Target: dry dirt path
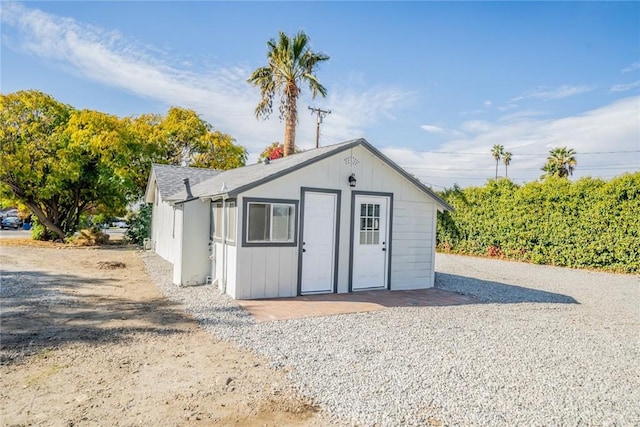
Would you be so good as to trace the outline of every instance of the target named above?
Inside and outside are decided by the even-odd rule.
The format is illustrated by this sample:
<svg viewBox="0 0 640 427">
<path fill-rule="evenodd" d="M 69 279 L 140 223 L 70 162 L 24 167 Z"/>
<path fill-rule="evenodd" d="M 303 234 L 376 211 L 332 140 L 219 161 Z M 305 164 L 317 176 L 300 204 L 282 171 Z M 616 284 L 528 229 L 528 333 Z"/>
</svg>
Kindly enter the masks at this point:
<svg viewBox="0 0 640 427">
<path fill-rule="evenodd" d="M 141 425 L 155 426 L 212 425 L 273 426 L 323 426 L 328 424 L 309 402 L 297 396 L 284 378 L 286 373 L 269 368 L 266 361 L 227 342 L 218 340 L 198 327 L 196 322 L 177 306 L 164 298 L 150 281 L 137 254 L 131 250 L 114 248 L 92 249 L 44 247 L 27 247 L 4 241 L 0 247 L 1 282 L 0 289 L 1 320 L 0 331 L 0 423 L 4 426 L 22 425 L 83 426 L 103 425 L 118 426 Z"/>
</svg>

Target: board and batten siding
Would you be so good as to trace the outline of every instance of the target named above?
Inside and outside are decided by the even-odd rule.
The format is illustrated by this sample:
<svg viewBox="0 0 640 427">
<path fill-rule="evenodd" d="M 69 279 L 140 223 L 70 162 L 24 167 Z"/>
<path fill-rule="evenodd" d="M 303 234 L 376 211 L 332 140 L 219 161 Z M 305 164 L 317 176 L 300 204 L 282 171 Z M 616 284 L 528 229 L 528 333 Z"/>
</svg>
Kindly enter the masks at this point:
<svg viewBox="0 0 640 427">
<path fill-rule="evenodd" d="M 434 202 L 396 201 L 394 205 L 393 230 L 393 241 L 391 267 L 391 275 L 392 289 L 399 290 L 407 290 L 424 288 L 433 286 L 434 270 L 434 256 L 433 245 L 435 218 L 437 210 Z"/>
<path fill-rule="evenodd" d="M 236 297 L 237 291 L 237 271 L 239 268 L 237 262 L 237 252 L 235 244 L 229 244 L 223 245 L 222 241 L 216 240 L 213 245 L 215 252 L 215 258 L 210 261 L 214 264 L 213 278 L 219 289 L 220 289 L 234 298 L 240 299 Z M 225 263 L 227 266 L 226 271 L 224 267 Z"/>
<path fill-rule="evenodd" d="M 174 207 L 168 203 L 163 201 L 159 194 L 159 190 L 156 187 L 154 203 L 152 209 L 152 223 L 151 238 L 154 245 L 154 250 L 159 256 L 173 264 L 176 260 L 179 253 L 177 247 L 178 243 L 177 241 L 180 235 L 175 233 L 175 216 Z"/>
<path fill-rule="evenodd" d="M 348 292 L 351 230 L 351 189 L 347 179 L 353 172 L 357 180 L 355 191 L 393 193 L 391 272 L 391 289 L 412 289 L 432 287 L 434 283 L 434 265 L 435 225 L 437 208 L 433 199 L 368 150 L 359 145 L 349 150 L 338 153 L 242 193 L 237 200 L 237 226 L 238 233 L 235 293 L 229 293 L 236 299 L 266 298 L 296 296 L 298 283 L 298 247 L 245 247 L 241 245 L 243 229 L 242 214 L 244 197 L 300 200 L 301 187 L 341 191 L 341 198 L 338 248 L 339 256 L 337 276 L 339 293 Z M 300 202 L 297 214 L 304 208 Z M 302 237 L 299 229 L 298 240 Z"/>
<path fill-rule="evenodd" d="M 173 244 L 173 249 L 175 256 L 173 263 L 173 273 L 172 282 L 175 284 L 181 284 L 182 276 L 182 257 L 183 241 L 182 237 L 183 213 L 183 205 L 174 206 L 173 217 L 173 229 L 175 238 L 172 238 Z"/>
<path fill-rule="evenodd" d="M 182 247 L 181 258 L 174 263 L 174 270 L 181 270 L 178 282 L 174 272 L 174 283 L 182 285 L 191 285 L 204 284 L 211 271 L 211 262 L 209 258 L 209 211 L 210 205 L 209 201 L 204 202 L 198 199 L 182 203 L 180 209 L 184 220 L 181 225 Z"/>
<path fill-rule="evenodd" d="M 235 294 L 230 294 L 237 299 L 252 299 L 278 297 L 288 297 L 297 295 L 297 268 L 297 247 L 253 247 L 241 249 L 242 258 L 237 265 Z"/>
</svg>

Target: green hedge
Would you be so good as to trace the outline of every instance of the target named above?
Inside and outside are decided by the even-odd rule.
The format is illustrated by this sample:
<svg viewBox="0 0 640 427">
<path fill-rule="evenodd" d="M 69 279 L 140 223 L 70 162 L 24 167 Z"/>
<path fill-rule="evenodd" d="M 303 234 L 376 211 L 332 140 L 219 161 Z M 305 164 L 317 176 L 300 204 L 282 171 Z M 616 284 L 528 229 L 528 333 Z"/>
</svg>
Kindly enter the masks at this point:
<svg viewBox="0 0 640 427">
<path fill-rule="evenodd" d="M 542 264 L 587 268 L 595 268 L 621 272 L 640 272 L 640 173 L 626 174 L 608 181 L 591 178 L 583 178 L 574 182 L 567 179 L 553 177 L 540 181 L 517 185 L 506 179 L 492 180 L 484 186 L 461 189 L 456 186 L 439 194 L 455 208 L 456 212 L 439 214 L 437 228 L 438 250 L 464 254 L 496 256 Z"/>
</svg>

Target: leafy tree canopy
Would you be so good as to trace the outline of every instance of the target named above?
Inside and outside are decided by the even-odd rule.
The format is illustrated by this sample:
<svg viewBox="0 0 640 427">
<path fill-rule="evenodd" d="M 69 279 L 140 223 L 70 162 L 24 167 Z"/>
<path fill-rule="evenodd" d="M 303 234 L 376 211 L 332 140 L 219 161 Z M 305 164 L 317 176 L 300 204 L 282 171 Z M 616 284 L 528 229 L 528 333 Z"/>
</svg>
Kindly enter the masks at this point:
<svg viewBox="0 0 640 427">
<path fill-rule="evenodd" d="M 224 169 L 245 165 L 247 154 L 244 147 L 236 146 L 230 136 L 214 130 L 193 111 L 174 107 L 164 116 L 150 114 L 132 118 L 121 118 L 92 110 L 77 110 L 43 93 L 32 90 L 0 95 L 0 139 L 2 154 L 0 161 L 0 195 L 6 200 L 25 205 L 48 231 L 47 236 L 63 239 L 78 229 L 81 215 L 86 212 L 123 214 L 128 203 L 139 199 L 144 191 L 151 163 L 183 164 Z"/>
</svg>

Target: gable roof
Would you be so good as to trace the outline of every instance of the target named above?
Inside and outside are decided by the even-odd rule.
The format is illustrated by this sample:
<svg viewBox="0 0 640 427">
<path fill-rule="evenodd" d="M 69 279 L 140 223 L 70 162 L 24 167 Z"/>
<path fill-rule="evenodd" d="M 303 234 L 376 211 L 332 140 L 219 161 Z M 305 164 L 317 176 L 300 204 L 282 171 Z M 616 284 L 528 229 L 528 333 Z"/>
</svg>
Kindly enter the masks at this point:
<svg viewBox="0 0 640 427">
<path fill-rule="evenodd" d="M 364 139 L 360 138 L 332 145 L 309 150 L 272 161 L 268 164 L 260 163 L 221 172 L 195 185 L 192 184 L 192 197 L 189 198 L 181 180 L 179 191 L 164 199 L 180 203 L 197 198 L 210 198 L 215 199 L 219 198 L 234 197 L 240 193 L 321 160 L 342 151 L 348 150 L 356 146 L 360 145 L 367 149 L 433 199 L 444 210 L 454 210 L 451 206 L 431 190 L 383 154 Z"/>
<path fill-rule="evenodd" d="M 196 185 L 221 173 L 219 170 L 158 164 L 153 164 L 149 181 L 147 187 L 147 201 L 150 196 L 152 201 L 154 197 L 150 193 L 150 188 L 154 180 L 163 200 L 168 201 L 178 201 L 183 199 L 177 199 L 171 196 L 178 193 L 182 190 L 186 195 L 184 180 L 187 177 L 191 186 Z"/>
</svg>

